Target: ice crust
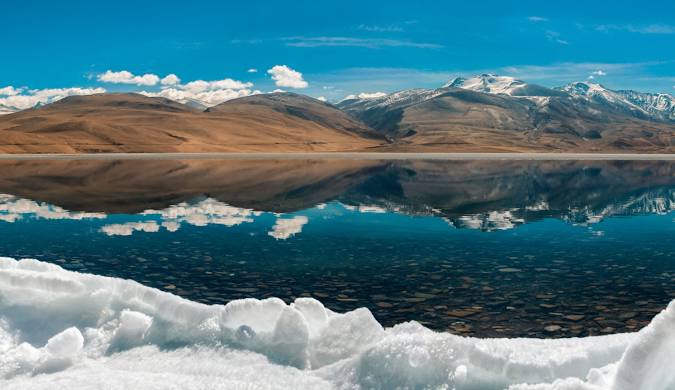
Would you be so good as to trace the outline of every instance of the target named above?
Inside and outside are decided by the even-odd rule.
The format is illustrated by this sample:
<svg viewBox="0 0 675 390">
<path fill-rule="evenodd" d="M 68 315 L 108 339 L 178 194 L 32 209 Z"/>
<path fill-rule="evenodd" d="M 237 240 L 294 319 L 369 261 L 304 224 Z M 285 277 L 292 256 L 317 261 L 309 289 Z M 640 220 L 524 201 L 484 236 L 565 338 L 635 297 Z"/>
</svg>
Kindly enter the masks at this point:
<svg viewBox="0 0 675 390">
<path fill-rule="evenodd" d="M 276 298 L 235 300 L 225 305 L 203 305 L 131 281 L 68 271 L 56 265 L 36 260 L 0 258 L 0 389 L 129 389 L 223 389 L 388 389 L 392 388 L 541 390 L 546 389 L 632 390 L 639 389 L 667 390 L 675 388 L 675 300 L 639 333 L 555 340 L 535 339 L 477 339 L 430 331 L 414 321 L 384 329 L 365 308 L 341 314 L 328 310 L 317 300 L 303 297 L 288 305 Z"/>
</svg>

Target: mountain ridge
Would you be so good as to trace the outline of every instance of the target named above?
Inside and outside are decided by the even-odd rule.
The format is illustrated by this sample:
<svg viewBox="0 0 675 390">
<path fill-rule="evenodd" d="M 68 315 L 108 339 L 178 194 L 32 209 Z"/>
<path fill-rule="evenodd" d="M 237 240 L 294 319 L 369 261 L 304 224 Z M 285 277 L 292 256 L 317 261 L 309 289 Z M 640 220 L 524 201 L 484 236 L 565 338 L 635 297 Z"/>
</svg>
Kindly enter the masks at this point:
<svg viewBox="0 0 675 390">
<path fill-rule="evenodd" d="M 615 91 L 589 81 L 572 83 L 555 89 L 527 83 L 512 77 L 484 74 L 468 78 L 455 78 L 436 89 L 417 88 L 386 94 L 363 94 L 346 99 L 334 105 L 303 95 L 289 92 L 252 95 L 235 99 L 204 109 L 198 104 L 185 104 L 161 97 L 150 97 L 144 94 L 104 94 L 67 97 L 54 103 L 0 117 L 0 151 L 5 153 L 88 152 L 317 151 L 380 150 L 384 151 L 485 152 L 675 152 L 675 104 L 671 95 L 642 93 L 628 90 Z"/>
</svg>

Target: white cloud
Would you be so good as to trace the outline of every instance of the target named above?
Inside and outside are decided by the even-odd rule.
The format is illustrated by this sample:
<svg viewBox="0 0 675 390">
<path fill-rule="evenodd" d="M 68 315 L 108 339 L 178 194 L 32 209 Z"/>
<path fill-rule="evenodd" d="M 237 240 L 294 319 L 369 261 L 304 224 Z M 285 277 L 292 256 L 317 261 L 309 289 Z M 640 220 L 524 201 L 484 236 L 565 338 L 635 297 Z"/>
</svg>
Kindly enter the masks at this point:
<svg viewBox="0 0 675 390">
<path fill-rule="evenodd" d="M 108 70 L 106 72 L 97 76 L 98 81 L 116 84 L 126 84 L 148 86 L 152 86 L 157 85 L 160 81 L 160 77 L 154 74 L 135 75 L 128 71 L 124 70 L 115 72 Z"/>
<path fill-rule="evenodd" d="M 271 92 L 276 93 L 285 93 L 286 91 L 282 89 L 275 89 Z"/>
<path fill-rule="evenodd" d="M 399 26 L 391 25 L 387 26 L 371 25 L 360 24 L 358 27 L 359 30 L 371 32 L 402 32 L 403 28 Z"/>
<path fill-rule="evenodd" d="M 307 88 L 309 84 L 303 79 L 302 73 L 296 71 L 285 65 L 276 65 L 266 72 L 271 75 L 277 86 L 284 87 L 297 88 L 295 89 Z"/>
<path fill-rule="evenodd" d="M 0 88 L 0 96 L 12 96 L 20 94 L 22 92 L 22 88 L 15 88 L 12 86 L 6 86 L 8 87 Z"/>
<path fill-rule="evenodd" d="M 406 47 L 428 49 L 436 49 L 444 47 L 438 44 L 411 41 L 407 40 L 392 39 L 372 38 L 339 37 L 333 36 L 306 37 L 300 36 L 298 37 L 292 37 L 282 38 L 286 42 L 286 46 L 299 47 L 360 47 L 374 49 L 385 47 Z"/>
<path fill-rule="evenodd" d="M 361 93 L 357 95 L 358 98 L 363 99 L 373 99 L 386 96 L 387 94 L 383 92 L 375 92 L 373 93 Z"/>
<path fill-rule="evenodd" d="M 80 95 L 87 95 L 104 93 L 107 91 L 103 88 L 79 88 L 76 87 L 72 88 L 35 89 L 27 91 L 22 91 L 23 93 L 9 96 L 5 98 L 0 98 L 0 104 L 7 106 L 14 107 L 21 110 L 31 108 L 38 104 L 49 104 L 69 96 Z"/>
<path fill-rule="evenodd" d="M 220 90 L 225 89 L 242 89 L 249 88 L 253 86 L 253 84 L 249 82 L 242 82 L 228 78 L 226 79 L 209 81 L 199 80 L 192 81 L 184 85 L 180 86 L 180 90 L 181 89 L 195 93 L 210 91 Z"/>
<path fill-rule="evenodd" d="M 213 106 L 233 99 L 261 93 L 259 90 L 243 89 L 236 90 L 234 89 L 225 89 L 196 92 L 174 88 L 166 88 L 156 92 L 141 91 L 140 93 L 147 96 L 158 97 L 162 97 L 183 103 L 190 101 L 196 101 L 207 106 Z"/>
<path fill-rule="evenodd" d="M 537 16 L 532 16 L 528 17 L 528 20 L 532 22 L 547 22 L 549 19 L 545 17 Z"/>
<path fill-rule="evenodd" d="M 614 30 L 632 32 L 630 33 L 649 34 L 675 34 L 675 26 L 671 25 L 663 24 L 635 25 L 630 24 L 626 25 L 604 24 L 594 27 L 598 31 L 605 32 L 609 32 Z"/>
<path fill-rule="evenodd" d="M 273 237 L 278 240 L 285 240 L 301 232 L 304 225 L 308 223 L 308 218 L 305 216 L 297 216 L 290 219 L 286 219 L 278 218 L 276 222 L 271 231 L 268 232 L 268 235 Z"/>
<path fill-rule="evenodd" d="M 220 80 L 213 80 L 209 81 L 201 80 L 197 80 L 191 81 L 185 84 L 179 84 L 180 81 L 176 76 L 177 82 L 171 85 L 163 85 L 160 91 L 141 91 L 140 93 L 147 96 L 162 97 L 183 103 L 191 101 L 196 101 L 207 106 L 213 106 L 224 102 L 233 99 L 261 93 L 261 91 L 251 89 L 253 83 L 235 80 L 228 78 Z M 164 78 L 169 78 L 172 74 Z"/>
<path fill-rule="evenodd" d="M 180 79 L 177 75 L 173 74 L 170 74 L 161 79 L 161 84 L 164 85 L 174 85 L 179 84 L 181 80 Z"/>
<path fill-rule="evenodd" d="M 258 70 L 254 68 L 251 68 L 246 71 L 249 73 L 257 73 L 258 71 Z"/>
<path fill-rule="evenodd" d="M 345 97 L 344 100 L 359 99 L 374 99 L 386 96 L 388 94 L 383 92 L 378 92 L 370 93 L 362 92 L 364 93 L 355 94 L 351 94 Z"/>
<path fill-rule="evenodd" d="M 318 99 L 316 100 L 319 100 L 323 102 L 326 102 L 327 101 L 326 97 L 322 96 L 320 96 L 316 98 Z"/>
<path fill-rule="evenodd" d="M 535 83 L 542 83 L 548 86 L 559 86 L 570 82 L 582 80 L 586 78 L 594 72 L 601 69 L 604 73 L 613 75 L 613 82 L 621 82 L 623 88 L 647 89 L 643 86 L 637 85 L 636 81 L 648 74 L 650 67 L 662 65 L 662 62 L 609 63 L 588 62 L 584 63 L 563 62 L 546 65 L 523 65 L 511 66 L 495 69 L 476 70 L 475 73 L 482 72 L 493 72 L 501 74 L 506 74 L 524 80 Z M 655 88 L 663 88 L 662 80 L 660 86 Z"/>
<path fill-rule="evenodd" d="M 550 30 L 545 32 L 545 34 L 548 40 L 564 45 L 568 45 L 570 43 L 569 42 L 561 38 L 561 34 L 559 32 Z"/>
<path fill-rule="evenodd" d="M 54 220 L 72 220 L 95 219 L 104 219 L 108 215 L 101 213 L 75 212 L 67 211 L 60 207 L 17 197 L 6 194 L 0 194 L 0 220 L 11 223 L 21 219 L 25 216 L 30 218 Z"/>
<path fill-rule="evenodd" d="M 121 224 L 112 224 L 104 226 L 99 230 L 109 236 L 129 236 L 133 234 L 133 232 L 138 231 L 153 233 L 160 231 L 160 226 L 157 222 L 153 221 L 149 221 L 145 222 L 132 222 Z"/>
<path fill-rule="evenodd" d="M 592 75 L 597 76 L 605 76 L 608 74 L 602 70 L 597 70 L 592 72 Z"/>
</svg>

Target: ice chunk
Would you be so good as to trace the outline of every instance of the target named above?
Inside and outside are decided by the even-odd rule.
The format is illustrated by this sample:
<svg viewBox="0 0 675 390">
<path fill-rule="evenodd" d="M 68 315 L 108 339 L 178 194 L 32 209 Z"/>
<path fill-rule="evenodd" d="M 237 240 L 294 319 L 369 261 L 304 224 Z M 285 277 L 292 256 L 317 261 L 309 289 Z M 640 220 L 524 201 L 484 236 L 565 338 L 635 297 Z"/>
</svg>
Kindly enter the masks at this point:
<svg viewBox="0 0 675 390">
<path fill-rule="evenodd" d="M 549 390 L 553 389 L 626 390 L 640 389 L 669 390 L 675 388 L 675 301 L 638 333 L 570 339 L 476 339 L 432 331 L 413 321 L 384 329 L 366 308 L 340 314 L 331 311 L 312 298 L 301 298 L 289 305 L 276 298 L 261 300 L 249 299 L 233 301 L 224 306 L 199 304 L 131 281 L 73 272 L 42 261 L 0 258 L 0 388 L 16 389 L 139 388 L 176 389 L 257 388 L 276 389 L 299 388 L 325 389 L 406 388 Z"/>
</svg>

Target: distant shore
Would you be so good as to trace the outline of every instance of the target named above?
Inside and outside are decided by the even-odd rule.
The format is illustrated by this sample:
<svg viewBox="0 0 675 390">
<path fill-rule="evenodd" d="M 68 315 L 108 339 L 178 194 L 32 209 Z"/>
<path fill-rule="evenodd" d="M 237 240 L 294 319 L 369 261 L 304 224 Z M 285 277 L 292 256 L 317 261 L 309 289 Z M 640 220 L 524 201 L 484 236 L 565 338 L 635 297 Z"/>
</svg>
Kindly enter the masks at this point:
<svg viewBox="0 0 675 390">
<path fill-rule="evenodd" d="M 331 159 L 354 160 L 496 160 L 638 160 L 658 160 L 675 161 L 675 154 L 591 153 L 426 153 L 412 152 L 408 153 L 398 152 L 302 152 L 275 153 L 264 152 L 230 152 L 226 153 L 94 153 L 72 154 L 0 154 L 0 160 L 182 160 L 205 160 L 212 159 L 235 160 Z"/>
</svg>

